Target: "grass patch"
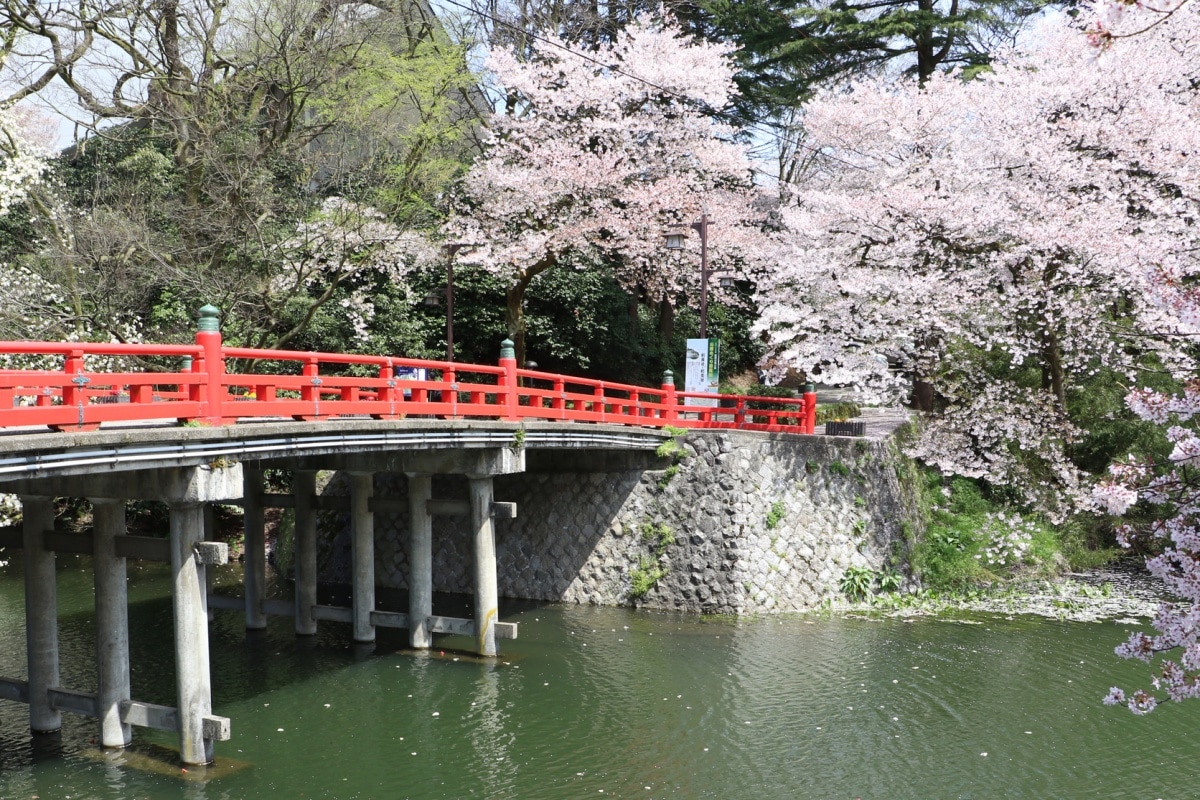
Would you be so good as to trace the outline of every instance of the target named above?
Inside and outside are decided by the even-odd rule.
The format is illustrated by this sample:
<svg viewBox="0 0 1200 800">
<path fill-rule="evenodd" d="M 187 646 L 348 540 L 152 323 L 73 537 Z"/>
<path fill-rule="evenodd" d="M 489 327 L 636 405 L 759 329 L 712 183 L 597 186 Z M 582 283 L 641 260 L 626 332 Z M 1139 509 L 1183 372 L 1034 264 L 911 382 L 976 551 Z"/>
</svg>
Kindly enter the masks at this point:
<svg viewBox="0 0 1200 800">
<path fill-rule="evenodd" d="M 843 421 L 860 416 L 861 410 L 857 404 L 852 402 L 839 402 L 841 403 L 818 405 L 816 412 L 816 423 L 820 424 L 831 421 Z"/>
</svg>

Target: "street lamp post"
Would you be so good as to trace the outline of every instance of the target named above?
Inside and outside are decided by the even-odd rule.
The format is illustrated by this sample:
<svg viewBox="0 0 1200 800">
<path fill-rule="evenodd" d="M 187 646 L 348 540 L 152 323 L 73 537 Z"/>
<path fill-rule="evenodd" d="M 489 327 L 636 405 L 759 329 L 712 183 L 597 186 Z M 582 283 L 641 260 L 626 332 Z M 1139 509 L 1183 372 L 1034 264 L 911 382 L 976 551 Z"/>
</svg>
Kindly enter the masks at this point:
<svg viewBox="0 0 1200 800">
<path fill-rule="evenodd" d="M 700 338 L 707 339 L 707 304 L 709 271 L 707 253 L 708 227 L 711 221 L 706 213 L 702 213 L 700 220 L 691 224 L 691 228 L 699 233 L 701 248 L 700 312 Z M 676 230 L 665 234 L 667 250 L 678 250 L 683 249 L 684 234 Z"/>
<path fill-rule="evenodd" d="M 463 243 L 450 243 L 443 245 L 447 255 L 447 283 L 445 292 L 447 309 L 446 330 L 447 347 L 446 362 L 454 362 L 454 357 L 453 305 L 454 301 L 454 260 L 456 253 L 467 245 Z"/>
</svg>

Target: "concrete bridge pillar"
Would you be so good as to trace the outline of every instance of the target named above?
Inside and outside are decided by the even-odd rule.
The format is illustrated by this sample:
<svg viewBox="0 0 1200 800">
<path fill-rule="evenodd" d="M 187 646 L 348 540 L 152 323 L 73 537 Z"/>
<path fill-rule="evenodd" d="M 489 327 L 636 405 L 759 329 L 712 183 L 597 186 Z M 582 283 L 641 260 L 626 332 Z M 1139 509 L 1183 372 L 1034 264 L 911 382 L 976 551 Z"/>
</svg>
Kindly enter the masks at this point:
<svg viewBox="0 0 1200 800">
<path fill-rule="evenodd" d="M 48 690 L 59 686 L 59 663 L 55 553 L 44 548 L 45 532 L 53 529 L 55 515 L 52 497 L 24 495 L 20 497 L 23 509 L 23 534 L 28 678 L 30 727 L 34 733 L 53 733 L 61 729 L 61 713 L 52 707 Z"/>
<path fill-rule="evenodd" d="M 316 483 L 316 472 L 312 470 L 295 470 L 293 474 L 293 486 L 295 521 L 294 559 L 295 563 L 295 630 L 297 635 L 314 635 L 317 631 L 317 624 L 312 612 L 317 602 L 316 514 L 315 507 Z"/>
<path fill-rule="evenodd" d="M 262 469 L 248 464 L 243 464 L 244 553 L 244 585 L 246 628 L 250 630 L 264 630 L 267 625 L 266 616 L 263 611 L 262 602 L 266 586 L 266 549 L 264 507 L 264 481 Z"/>
<path fill-rule="evenodd" d="M 121 748 L 128 746 L 132 739 L 131 726 L 121 721 L 120 704 L 131 699 L 130 692 L 129 636 L 127 606 L 127 560 L 115 554 L 116 537 L 124 535 L 126 530 L 125 501 L 92 497 L 94 527 L 93 550 L 98 691 L 97 696 L 97 712 L 100 721 L 102 747 Z"/>
<path fill-rule="evenodd" d="M 206 600 L 206 568 L 197 557 L 196 546 L 204 538 L 204 505 L 200 502 L 172 502 L 170 506 L 170 524 L 178 709 L 181 760 L 188 765 L 203 765 L 213 762 L 213 739 L 205 737 L 205 718 L 211 715 L 211 683 Z"/>
<path fill-rule="evenodd" d="M 351 509 L 352 603 L 353 635 L 355 643 L 371 643 L 375 641 L 375 628 L 371 620 L 371 613 L 375 608 L 374 518 L 370 506 L 374 488 L 374 474 L 370 472 L 350 472 L 349 476 Z"/>
<path fill-rule="evenodd" d="M 432 615 L 432 518 L 428 506 L 432 493 L 432 476 L 428 474 L 407 473 L 410 521 L 409 629 L 411 646 L 416 649 L 425 649 L 431 647 L 432 641 L 429 619 Z"/>
<path fill-rule="evenodd" d="M 498 613 L 498 596 L 493 507 L 493 480 L 490 476 L 469 476 L 470 510 L 471 527 L 474 533 L 474 617 L 477 651 L 481 656 L 494 656 L 498 654 L 495 625 Z"/>
<path fill-rule="evenodd" d="M 203 524 L 202 541 L 215 541 L 217 537 L 217 530 L 216 509 L 214 505 L 205 503 L 202 508 Z M 214 610 L 208 608 L 207 598 L 212 594 L 215 578 L 215 570 L 205 569 L 205 605 L 208 622 L 213 622 L 215 618 Z"/>
</svg>

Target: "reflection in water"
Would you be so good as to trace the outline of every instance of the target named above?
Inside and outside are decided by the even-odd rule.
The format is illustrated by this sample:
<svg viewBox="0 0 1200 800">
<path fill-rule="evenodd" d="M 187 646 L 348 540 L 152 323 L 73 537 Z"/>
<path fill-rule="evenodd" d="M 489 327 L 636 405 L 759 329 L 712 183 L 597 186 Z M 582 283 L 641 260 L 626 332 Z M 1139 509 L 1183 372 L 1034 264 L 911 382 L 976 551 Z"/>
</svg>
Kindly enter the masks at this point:
<svg viewBox="0 0 1200 800">
<path fill-rule="evenodd" d="M 1109 685 L 1139 678 L 1138 666 L 1114 660 L 1110 650 L 1127 636 L 1123 626 L 1012 619 L 876 621 L 792 617 L 729 621 L 601 608 L 524 606 L 506 608 L 504 616 L 521 623 L 521 639 L 505 643 L 505 656 L 497 664 L 459 656 L 450 647 L 466 640 L 438 639 L 439 651 L 418 655 L 405 650 L 405 631 L 382 631 L 374 649 L 351 645 L 349 625 L 323 624 L 318 636 L 296 639 L 289 619 L 272 620 L 268 631 L 246 634 L 239 614 L 219 614 L 211 629 L 215 712 L 233 718 L 233 740 L 217 744 L 218 767 L 184 773 L 162 750 L 176 745 L 173 734 L 137 729 L 133 751 L 102 754 L 94 748 L 96 721 L 66 715 L 60 736 L 31 738 L 25 706 L 0 701 L 0 798 L 127 798 L 209 800 L 296 797 L 557 799 L 562 797 L 803 798 L 1188 797 L 1194 784 L 1190 706 L 1167 706 L 1144 720 L 1098 704 Z M 170 703 L 174 682 L 165 571 L 138 570 L 131 581 L 135 697 Z M 91 656 L 91 582 L 86 558 L 65 563 L 60 575 L 64 686 L 85 689 L 95 677 Z M 0 675 L 24 678 L 23 613 L 20 582 L 9 567 L 0 577 Z"/>
</svg>

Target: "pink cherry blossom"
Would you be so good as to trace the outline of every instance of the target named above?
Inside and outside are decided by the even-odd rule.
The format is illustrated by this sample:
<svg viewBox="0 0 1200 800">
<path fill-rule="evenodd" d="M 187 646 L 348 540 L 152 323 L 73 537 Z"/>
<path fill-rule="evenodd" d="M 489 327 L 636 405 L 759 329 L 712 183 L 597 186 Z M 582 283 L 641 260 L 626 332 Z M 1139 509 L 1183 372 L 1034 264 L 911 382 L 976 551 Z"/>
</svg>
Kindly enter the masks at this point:
<svg viewBox="0 0 1200 800">
<path fill-rule="evenodd" d="M 485 151 L 467 175 L 459 203 L 444 232 L 453 240 L 473 244 L 457 257 L 500 275 L 510 285 L 510 314 L 518 313 L 521 294 L 539 272 L 556 266 L 603 260 L 625 286 L 650 301 L 694 296 L 699 273 L 696 254 L 667 254 L 662 238 L 670 225 L 691 223 L 707 212 L 711 221 L 708 240 L 711 267 L 726 274 L 740 274 L 761 261 L 759 191 L 755 186 L 747 146 L 737 141 L 735 129 L 705 110 L 725 108 L 735 91 L 728 46 L 686 39 L 676 25 L 639 21 L 583 59 L 554 37 L 525 61 L 503 51 L 492 52 L 487 63 L 496 84 L 511 101 L 489 120 Z"/>
</svg>

